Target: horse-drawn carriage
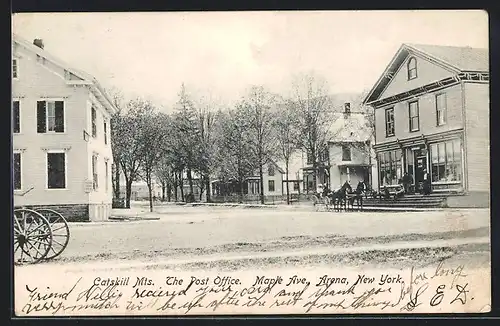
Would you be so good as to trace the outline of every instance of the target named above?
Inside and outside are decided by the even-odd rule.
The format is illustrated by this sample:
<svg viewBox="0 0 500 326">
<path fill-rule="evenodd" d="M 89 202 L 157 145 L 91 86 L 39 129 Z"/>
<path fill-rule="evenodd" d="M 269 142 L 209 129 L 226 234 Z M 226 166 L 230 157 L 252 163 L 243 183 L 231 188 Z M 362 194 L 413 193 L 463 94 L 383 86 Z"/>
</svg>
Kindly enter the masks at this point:
<svg viewBox="0 0 500 326">
<path fill-rule="evenodd" d="M 363 181 L 359 182 L 355 191 L 347 181 L 336 191 L 325 189 L 321 192 L 312 196 L 313 205 L 317 208 L 324 204 L 326 211 L 334 210 L 337 211 L 345 210 L 344 211 L 354 210 L 355 208 L 354 204 L 356 203 L 356 210 L 363 210 L 363 197 L 366 195 L 367 187 Z"/>
<path fill-rule="evenodd" d="M 45 260 L 53 259 L 61 254 L 69 244 L 70 232 L 66 218 L 58 212 L 54 210 L 45 208 L 35 209 L 30 209 L 23 207 L 15 207 L 14 210 L 14 262 L 17 264 L 29 263 L 33 264 Z M 22 194 L 15 195 L 23 196 L 33 189 L 33 187 Z"/>
</svg>

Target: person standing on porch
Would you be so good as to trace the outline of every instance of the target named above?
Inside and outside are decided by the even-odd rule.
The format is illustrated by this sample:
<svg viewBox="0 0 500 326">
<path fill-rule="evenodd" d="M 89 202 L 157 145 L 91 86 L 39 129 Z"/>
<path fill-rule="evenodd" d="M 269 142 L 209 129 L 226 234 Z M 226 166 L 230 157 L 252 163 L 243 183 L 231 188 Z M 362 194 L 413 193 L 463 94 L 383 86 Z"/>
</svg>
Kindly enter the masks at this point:
<svg viewBox="0 0 500 326">
<path fill-rule="evenodd" d="M 409 186 L 411 182 L 410 179 L 410 177 L 407 172 L 405 172 L 402 179 L 402 183 L 404 188 L 404 193 L 407 194 L 408 194 Z"/>
<path fill-rule="evenodd" d="M 424 170 L 423 183 L 423 194 L 425 195 L 429 195 L 431 191 L 430 179 L 427 170 Z"/>
</svg>

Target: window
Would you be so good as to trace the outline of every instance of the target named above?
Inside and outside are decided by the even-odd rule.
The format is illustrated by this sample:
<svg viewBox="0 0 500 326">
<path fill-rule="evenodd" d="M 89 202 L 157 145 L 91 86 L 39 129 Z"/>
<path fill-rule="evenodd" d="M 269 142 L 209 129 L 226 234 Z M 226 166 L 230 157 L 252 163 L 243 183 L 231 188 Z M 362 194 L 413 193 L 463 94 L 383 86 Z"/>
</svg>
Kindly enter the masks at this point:
<svg viewBox="0 0 500 326">
<path fill-rule="evenodd" d="M 98 188 L 98 172 L 97 159 L 97 155 L 93 154 L 95 155 L 92 155 L 92 166 L 93 184 L 93 190 L 97 190 Z"/>
<path fill-rule="evenodd" d="M 308 164 L 313 164 L 313 159 L 312 152 L 309 150 L 307 150 L 307 164 L 310 165 Z"/>
<path fill-rule="evenodd" d="M 344 113 L 346 114 L 350 114 L 351 112 L 350 103 L 345 103 L 344 106 Z"/>
<path fill-rule="evenodd" d="M 437 95 L 436 96 L 436 111 L 437 125 L 440 126 L 446 124 L 447 117 L 446 115 L 447 111 L 446 104 L 446 94 L 439 94 Z"/>
<path fill-rule="evenodd" d="M 21 153 L 14 153 L 13 158 L 13 178 L 14 190 L 18 190 L 22 189 L 21 176 L 21 170 L 22 172 L 21 163 Z"/>
<path fill-rule="evenodd" d="M 12 114 L 13 120 L 13 124 L 12 129 L 13 127 L 13 133 L 20 133 L 20 102 L 18 101 L 13 101 Z"/>
<path fill-rule="evenodd" d="M 409 103 L 409 124 L 410 132 L 418 131 L 419 129 L 419 110 L 418 101 L 414 101 Z"/>
<path fill-rule="evenodd" d="M 386 135 L 387 137 L 392 136 L 394 136 L 395 132 L 394 110 L 394 108 L 388 108 L 390 109 L 386 109 L 385 113 L 386 131 Z"/>
<path fill-rule="evenodd" d="M 321 162 L 328 162 L 329 156 L 329 152 L 327 147 L 326 147 L 321 151 L 320 152 L 320 156 Z"/>
<path fill-rule="evenodd" d="M 411 80 L 417 78 L 417 62 L 415 57 L 411 57 L 413 58 L 410 58 L 407 65 L 408 73 L 408 80 Z"/>
<path fill-rule="evenodd" d="M 66 170 L 65 153 L 47 153 L 47 185 L 48 189 L 62 189 L 66 188 Z"/>
<path fill-rule="evenodd" d="M 274 192 L 275 190 L 275 184 L 274 180 L 268 180 L 268 191 L 270 192 Z"/>
<path fill-rule="evenodd" d="M 268 167 L 268 176 L 274 176 L 275 174 L 275 169 L 273 165 L 271 164 L 269 164 Z"/>
<path fill-rule="evenodd" d="M 37 101 L 37 133 L 60 132 L 64 132 L 65 128 L 64 123 L 64 101 Z"/>
<path fill-rule="evenodd" d="M 342 145 L 342 161 L 351 161 L 351 149 L 349 145 Z"/>
<path fill-rule="evenodd" d="M 19 59 L 13 59 L 12 62 L 12 77 L 13 79 L 17 79 L 19 77 L 18 60 Z"/>
<path fill-rule="evenodd" d="M 105 191 L 108 192 L 109 186 L 109 176 L 108 165 L 108 161 L 105 161 Z"/>
<path fill-rule="evenodd" d="M 432 176 L 432 182 L 455 182 L 461 180 L 461 143 L 460 139 L 433 144 L 431 146 Z"/>
<path fill-rule="evenodd" d="M 379 154 L 380 176 L 380 186 L 391 185 L 395 185 L 399 183 L 399 179 L 402 177 L 401 150 L 396 150 L 384 152 Z"/>
<path fill-rule="evenodd" d="M 107 146 L 108 141 L 107 140 L 107 123 L 105 120 L 103 125 L 104 127 L 104 142 Z"/>
<path fill-rule="evenodd" d="M 294 182 L 293 185 L 293 190 L 295 191 L 299 191 L 299 182 Z"/>
<path fill-rule="evenodd" d="M 95 107 L 92 106 L 91 112 L 92 130 L 92 137 L 96 138 L 97 136 L 97 113 Z"/>
</svg>

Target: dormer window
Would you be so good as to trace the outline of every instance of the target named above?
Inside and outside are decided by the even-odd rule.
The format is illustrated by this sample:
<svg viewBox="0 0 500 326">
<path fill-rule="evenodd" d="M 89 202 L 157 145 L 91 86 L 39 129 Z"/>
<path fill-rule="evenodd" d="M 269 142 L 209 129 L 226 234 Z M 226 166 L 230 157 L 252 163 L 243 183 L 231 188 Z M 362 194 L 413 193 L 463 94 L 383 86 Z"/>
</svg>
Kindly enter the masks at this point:
<svg viewBox="0 0 500 326">
<path fill-rule="evenodd" d="M 411 80 L 417 78 L 417 62 L 415 57 L 411 57 L 408 62 L 407 66 L 408 74 L 408 80 Z"/>
</svg>

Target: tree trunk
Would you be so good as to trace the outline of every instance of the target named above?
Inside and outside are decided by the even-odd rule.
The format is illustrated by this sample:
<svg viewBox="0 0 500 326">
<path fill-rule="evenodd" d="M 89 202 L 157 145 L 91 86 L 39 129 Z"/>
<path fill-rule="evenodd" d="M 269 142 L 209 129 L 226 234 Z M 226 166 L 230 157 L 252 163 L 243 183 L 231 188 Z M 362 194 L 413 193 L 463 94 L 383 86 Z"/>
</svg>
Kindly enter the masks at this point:
<svg viewBox="0 0 500 326">
<path fill-rule="evenodd" d="M 191 169 L 187 169 L 187 176 L 190 190 L 190 194 L 194 194 L 194 190 L 192 176 Z"/>
<path fill-rule="evenodd" d="M 166 185 L 165 182 L 162 182 L 162 199 L 161 199 L 163 203 L 165 200 Z"/>
<path fill-rule="evenodd" d="M 260 189 L 260 203 L 263 204 L 264 204 L 264 191 L 263 168 L 262 164 L 260 165 L 259 166 L 259 171 Z"/>
<path fill-rule="evenodd" d="M 204 190 L 204 186 L 200 187 L 199 201 L 201 202 L 202 201 L 202 197 Z"/>
<path fill-rule="evenodd" d="M 170 182 L 166 185 L 167 201 L 170 202 L 171 200 L 171 193 L 172 189 L 171 189 L 172 187 Z"/>
<path fill-rule="evenodd" d="M 287 205 L 291 204 L 290 203 L 289 183 L 289 164 L 287 159 L 285 164 L 286 166 L 286 195 Z"/>
<path fill-rule="evenodd" d="M 173 187 L 174 193 L 174 201 L 177 202 L 178 202 L 178 177 L 177 173 L 174 172 L 174 183 Z"/>
<path fill-rule="evenodd" d="M 118 165 L 115 169 L 115 174 L 114 191 L 114 195 L 116 199 L 119 199 L 120 197 L 120 170 Z"/>
<path fill-rule="evenodd" d="M 211 197 L 210 180 L 210 176 L 207 174 L 204 181 L 205 182 L 206 194 L 206 201 L 207 203 L 211 202 Z"/>
<path fill-rule="evenodd" d="M 181 197 L 181 201 L 183 202 L 185 201 L 184 190 L 184 181 L 182 173 L 183 173 L 182 170 L 179 174 L 180 193 Z"/>
<path fill-rule="evenodd" d="M 152 187 L 151 180 L 148 180 L 147 184 L 148 188 L 149 198 L 149 204 L 150 212 L 153 212 L 153 202 Z M 151 178 L 146 178 L 149 179 Z"/>
<path fill-rule="evenodd" d="M 239 203 L 243 203 L 243 178 L 241 176 L 238 178 L 239 188 Z"/>
<path fill-rule="evenodd" d="M 127 180 L 126 185 L 126 208 L 130 208 L 131 193 L 132 179 L 131 177 L 130 180 Z"/>
</svg>

